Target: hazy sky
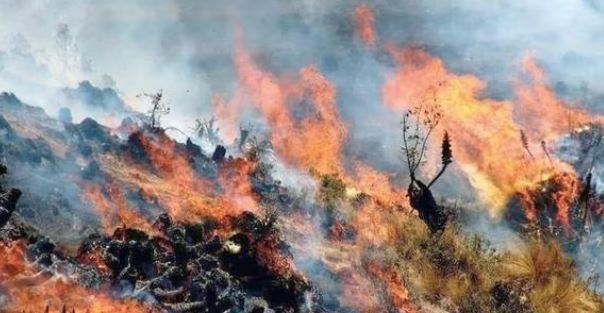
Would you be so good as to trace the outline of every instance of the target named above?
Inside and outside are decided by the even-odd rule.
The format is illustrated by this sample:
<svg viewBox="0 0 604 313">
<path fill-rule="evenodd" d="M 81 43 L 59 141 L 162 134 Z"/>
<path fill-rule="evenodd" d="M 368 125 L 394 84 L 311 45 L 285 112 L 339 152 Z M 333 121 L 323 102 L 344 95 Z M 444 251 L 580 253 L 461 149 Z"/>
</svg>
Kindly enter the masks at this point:
<svg viewBox="0 0 604 313">
<path fill-rule="evenodd" d="M 594 100 L 604 89 L 604 9 L 598 0 L 553 0 L 549 1 L 479 0 L 442 1 L 438 0 L 393 0 L 357 1 L 350 0 L 244 1 L 240 0 L 164 1 L 155 0 L 129 1 L 0 0 L 0 89 L 15 91 L 20 98 L 51 109 L 58 104 L 48 97 L 47 88 L 74 86 L 81 80 L 89 80 L 100 86 L 114 86 L 129 103 L 136 104 L 135 94 L 164 89 L 166 98 L 174 107 L 168 122 L 181 124 L 192 123 L 193 116 L 208 115 L 211 95 L 216 92 L 228 93 L 237 84 L 232 69 L 233 28 L 238 24 L 242 28 L 247 49 L 266 67 L 277 73 L 294 72 L 306 64 L 317 64 L 324 74 L 338 86 L 339 101 L 345 116 L 351 119 L 380 101 L 378 91 L 384 77 L 392 67 L 379 51 L 367 52 L 353 36 L 352 10 L 361 2 L 375 10 L 378 45 L 388 42 L 420 44 L 446 60 L 449 67 L 458 72 L 473 73 L 490 82 L 490 93 L 506 97 L 507 83 L 517 70 L 518 61 L 524 53 L 531 50 L 546 69 L 553 84 L 563 81 L 572 95 L 574 90 L 590 90 L 586 100 L 591 106 L 598 105 Z"/>
</svg>

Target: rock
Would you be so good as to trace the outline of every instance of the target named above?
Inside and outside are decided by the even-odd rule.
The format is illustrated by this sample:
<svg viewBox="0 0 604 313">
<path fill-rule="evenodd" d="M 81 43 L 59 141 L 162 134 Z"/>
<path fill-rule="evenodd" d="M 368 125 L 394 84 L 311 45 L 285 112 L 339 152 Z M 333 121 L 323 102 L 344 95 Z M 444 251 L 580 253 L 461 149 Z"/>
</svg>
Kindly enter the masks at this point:
<svg viewBox="0 0 604 313">
<path fill-rule="evenodd" d="M 220 163 L 223 161 L 224 161 L 226 154 L 226 149 L 224 146 L 220 145 L 218 145 L 215 149 L 213 154 L 212 157 L 212 161 L 217 162 L 215 163 Z"/>
</svg>

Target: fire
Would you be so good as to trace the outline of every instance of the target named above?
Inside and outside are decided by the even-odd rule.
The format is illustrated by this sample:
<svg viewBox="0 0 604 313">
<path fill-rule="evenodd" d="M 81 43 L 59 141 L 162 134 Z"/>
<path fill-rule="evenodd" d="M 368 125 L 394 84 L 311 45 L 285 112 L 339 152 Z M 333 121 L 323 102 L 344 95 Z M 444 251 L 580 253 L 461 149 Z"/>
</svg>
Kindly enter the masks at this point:
<svg viewBox="0 0 604 313">
<path fill-rule="evenodd" d="M 250 176 L 255 167 L 255 163 L 239 158 L 231 160 L 226 160 L 220 167 L 218 175 L 218 181 L 223 189 L 222 198 L 235 204 L 236 207 L 253 209 L 258 207 L 258 196 L 254 194 L 250 180 Z"/>
<path fill-rule="evenodd" d="M 64 305 L 69 310 L 78 312 L 101 313 L 123 312 L 134 313 L 146 313 L 151 311 L 135 300 L 115 299 L 101 291 L 87 289 L 79 286 L 71 278 L 64 276 L 41 271 L 25 260 L 25 243 L 21 241 L 16 241 L 9 244 L 0 244 L 0 285 L 6 292 L 2 312 L 13 313 L 24 312 L 44 312 L 48 308 L 50 312 L 59 312 Z"/>
<path fill-rule="evenodd" d="M 371 196 L 383 205 L 390 206 L 396 205 L 401 206 L 408 206 L 408 199 L 406 196 L 406 191 L 398 187 L 394 186 L 389 182 L 390 178 L 394 174 L 380 172 L 366 164 L 362 162 L 355 162 L 352 174 L 349 174 L 346 179 L 346 183 L 363 192 Z"/>
<path fill-rule="evenodd" d="M 342 147 L 348 135 L 348 129 L 337 109 L 337 98 L 335 86 L 313 65 L 302 68 L 295 79 L 288 77 L 280 78 L 264 70 L 257 65 L 247 51 L 243 49 L 239 35 L 234 56 L 240 87 L 229 102 L 225 101 L 218 95 L 215 99 L 215 114 L 220 117 L 219 121 L 226 129 L 234 129 L 233 123 L 239 120 L 239 115 L 245 103 L 251 103 L 259 112 L 270 127 L 269 137 L 278 155 L 290 165 L 303 170 L 312 170 L 320 174 L 335 174 L 343 177 L 348 185 L 377 198 L 385 204 L 406 203 L 405 192 L 389 184 L 389 174 L 381 173 L 361 162 L 355 162 L 352 171 L 345 169 L 342 163 Z M 371 12 L 368 8 L 360 7 L 361 12 Z"/>
<path fill-rule="evenodd" d="M 376 312 L 380 312 L 383 308 L 380 302 L 379 296 L 375 292 L 375 287 L 367 276 L 362 274 L 363 272 L 359 269 L 347 268 L 344 270 L 340 270 L 338 278 L 342 285 L 341 297 L 340 301 L 345 306 L 357 309 L 360 312 L 367 313 Z"/>
<path fill-rule="evenodd" d="M 342 173 L 343 169 L 339 158 L 343 142 L 347 135 L 347 128 L 341 119 L 336 108 L 336 92 L 332 83 L 322 75 L 315 66 L 308 66 L 300 70 L 295 81 L 285 78 L 280 79 L 259 67 L 252 59 L 250 55 L 238 44 L 235 55 L 235 63 L 242 91 L 249 99 L 270 126 L 270 139 L 278 154 L 284 158 L 287 163 L 296 167 L 306 169 L 313 169 L 321 173 Z M 230 101 L 231 109 L 222 109 L 217 113 L 226 112 L 236 112 L 235 106 L 243 101 Z M 305 113 L 303 117 L 296 119 L 293 115 L 292 110 L 310 111 Z M 237 120 L 227 116 L 226 121 Z M 303 106 L 307 104 L 308 108 Z"/>
<path fill-rule="evenodd" d="M 586 122 L 589 118 L 579 110 L 574 110 L 565 106 L 544 83 L 543 73 L 531 59 L 525 59 L 525 69 L 533 79 L 532 84 L 516 83 L 516 89 L 519 99 L 517 104 L 480 97 L 480 93 L 486 88 L 485 83 L 474 76 L 468 75 L 457 75 L 449 72 L 441 60 L 417 48 L 402 49 L 390 47 L 390 52 L 400 66 L 394 74 L 385 84 L 382 91 L 385 104 L 393 110 L 404 110 L 423 101 L 435 101 L 443 107 L 442 129 L 447 129 L 453 138 L 457 164 L 467 175 L 483 201 L 492 208 L 490 212 L 493 217 L 500 216 L 501 211 L 510 197 L 531 187 L 557 173 L 574 171 L 569 165 L 555 159 L 550 160 L 541 149 L 533 149 L 534 159 L 528 156 L 520 139 L 520 132 L 524 129 L 529 130 L 530 145 L 562 135 L 568 115 L 572 114 L 577 122 Z M 523 117 L 516 121 L 515 113 Z M 431 138 L 441 138 L 437 133 Z"/>
<path fill-rule="evenodd" d="M 407 313 L 416 312 L 411 303 L 408 292 L 402 283 L 403 281 L 398 272 L 391 267 L 387 267 L 376 262 L 370 262 L 368 265 L 368 271 L 380 280 L 388 296 L 388 300 L 391 304 L 393 312 Z"/>
<path fill-rule="evenodd" d="M 227 143 L 233 143 L 237 135 L 237 127 L 236 129 L 237 121 L 237 111 L 241 106 L 241 94 L 237 93 L 228 103 L 223 96 L 219 95 L 214 95 L 212 99 L 212 103 L 213 111 L 218 121 L 221 121 L 222 128 L 220 130 L 222 139 Z"/>
<path fill-rule="evenodd" d="M 243 88 L 246 94 L 269 124 L 280 131 L 274 130 L 271 134 L 271 141 L 275 144 L 280 143 L 285 140 L 286 130 L 292 130 L 294 122 L 287 111 L 287 100 L 288 94 L 292 92 L 291 86 L 286 83 L 281 81 L 271 73 L 264 71 L 254 62 L 249 54 L 241 47 L 241 43 L 237 43 L 234 59 L 240 86 Z M 233 112 L 238 111 L 233 107 Z"/>
<path fill-rule="evenodd" d="M 514 84 L 514 88 L 518 102 L 515 108 L 517 112 L 515 116 L 520 123 L 540 140 L 557 139 L 561 134 L 570 132 L 578 126 L 591 122 L 603 122 L 602 117 L 591 114 L 579 108 L 574 108 L 557 98 L 554 91 L 547 85 L 544 70 L 540 68 L 535 59 L 531 54 L 526 54 L 522 60 L 521 65 L 522 72 L 526 77 L 527 82 L 517 78 Z"/>
<path fill-rule="evenodd" d="M 540 210 L 544 210 L 548 207 L 552 207 L 556 213 L 555 217 L 557 221 L 567 233 L 571 231 L 570 217 L 569 215 L 570 209 L 574 201 L 578 197 L 580 190 L 580 182 L 574 174 L 568 173 L 558 173 L 546 181 L 529 190 L 524 191 L 519 194 L 521 203 L 527 220 L 532 221 L 537 221 Z"/>
<path fill-rule="evenodd" d="M 229 185 L 224 188 L 226 194 L 220 194 L 215 185 L 195 172 L 184 152 L 177 149 L 176 143 L 163 134 L 152 134 L 140 132 L 133 135 L 138 137 L 151 163 L 151 168 L 138 165 L 136 160 L 127 161 L 114 156 L 105 155 L 102 159 L 103 168 L 112 179 L 122 187 L 140 191 L 147 202 L 155 202 L 176 220 L 182 221 L 195 222 L 201 217 L 213 217 L 220 220 L 229 215 L 236 215 L 246 210 L 255 211 L 257 207 L 254 199 L 251 195 L 251 187 L 243 181 L 243 172 L 234 182 L 224 178 L 222 182 Z M 223 177 L 232 177 L 228 175 Z"/>
<path fill-rule="evenodd" d="M 110 234 L 118 227 L 125 226 L 140 229 L 150 233 L 153 229 L 150 223 L 133 208 L 128 203 L 120 189 L 112 183 L 107 183 L 105 192 L 100 185 L 91 183 L 85 184 L 82 189 L 83 195 L 89 202 L 93 204 L 101 219 L 101 223 L 105 233 Z"/>
<path fill-rule="evenodd" d="M 376 39 L 375 40 L 376 34 L 375 36 L 374 26 L 375 18 L 373 12 L 369 6 L 363 4 L 356 7 L 354 11 L 354 18 L 356 25 L 356 35 L 362 40 L 366 47 L 370 48 L 374 47 Z"/>
<path fill-rule="evenodd" d="M 388 204 L 405 202 L 404 192 L 391 186 L 388 180 L 389 174 L 381 173 L 361 162 L 356 162 L 353 171 L 347 171 L 342 164 L 342 147 L 348 135 L 348 130 L 337 109 L 335 87 L 315 66 L 308 66 L 301 69 L 298 74 L 298 80 L 280 79 L 274 75 L 261 69 L 244 49 L 238 44 L 234 60 L 242 89 L 238 91 L 230 102 L 220 101 L 221 105 L 217 107 L 215 113 L 223 118 L 222 122 L 227 125 L 238 119 L 232 115 L 241 110 L 241 105 L 246 102 L 241 99 L 242 95 L 246 95 L 260 112 L 270 127 L 270 138 L 279 156 L 283 157 L 287 163 L 297 168 L 305 170 L 311 169 L 321 174 L 336 174 L 346 178 L 346 182 L 357 189 L 379 198 Z M 305 109 L 312 111 L 297 119 L 292 112 L 297 109 Z M 310 108 L 300 107 L 308 103 Z"/>
<path fill-rule="evenodd" d="M 357 232 L 356 244 L 361 247 L 377 246 L 382 245 L 387 245 L 395 237 L 395 229 L 391 227 L 392 225 L 388 219 L 392 219 L 394 216 L 388 212 L 386 208 L 381 207 L 374 199 L 368 199 L 358 208 L 355 216 L 351 221 Z"/>
</svg>

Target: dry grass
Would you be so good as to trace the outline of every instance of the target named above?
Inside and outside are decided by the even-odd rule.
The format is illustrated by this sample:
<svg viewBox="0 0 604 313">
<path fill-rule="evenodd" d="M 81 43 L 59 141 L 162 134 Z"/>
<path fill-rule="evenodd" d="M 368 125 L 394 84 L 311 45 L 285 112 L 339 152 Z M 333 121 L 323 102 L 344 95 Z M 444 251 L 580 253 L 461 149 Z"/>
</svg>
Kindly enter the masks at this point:
<svg viewBox="0 0 604 313">
<path fill-rule="evenodd" d="M 601 301 L 597 296 L 590 292 L 583 281 L 579 280 L 573 264 L 564 254 L 559 245 L 552 243 L 531 242 L 522 253 L 507 255 L 502 276 L 507 279 L 523 280 L 530 286 L 531 290 L 529 297 L 536 311 L 540 313 L 576 313 L 603 312 L 604 308 Z"/>
<path fill-rule="evenodd" d="M 503 313 L 520 313 L 524 312 L 547 313 L 589 313 L 604 312 L 604 308 L 601 298 L 589 291 L 584 282 L 579 279 L 572 262 L 564 254 L 558 245 L 539 242 L 532 242 L 514 252 L 496 253 L 480 236 L 468 237 L 461 232 L 458 226 L 450 225 L 439 235 L 431 236 L 421 221 L 416 218 L 408 218 L 405 222 L 397 226 L 397 237 L 391 258 L 398 258 L 399 269 L 416 303 L 429 303 L 431 307 L 438 307 L 449 312 L 480 313 L 490 312 Z M 504 297 L 499 296 L 503 289 Z"/>
</svg>

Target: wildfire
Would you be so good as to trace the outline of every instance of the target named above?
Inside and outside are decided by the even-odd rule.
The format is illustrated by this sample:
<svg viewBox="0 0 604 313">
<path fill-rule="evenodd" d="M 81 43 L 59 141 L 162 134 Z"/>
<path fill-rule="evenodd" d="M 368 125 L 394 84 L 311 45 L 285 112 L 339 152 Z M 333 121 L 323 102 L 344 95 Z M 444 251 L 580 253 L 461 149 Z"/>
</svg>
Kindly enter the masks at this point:
<svg viewBox="0 0 604 313">
<path fill-rule="evenodd" d="M 214 95 L 212 99 L 212 103 L 213 111 L 216 117 L 221 123 L 222 126 L 221 131 L 221 136 L 223 140 L 227 143 L 233 143 L 237 135 L 237 114 L 236 110 L 240 109 L 241 105 L 241 94 L 237 93 L 228 103 L 223 96 L 219 95 Z"/>
<path fill-rule="evenodd" d="M 47 309 L 51 312 L 59 312 L 63 306 L 76 312 L 103 313 L 123 312 L 134 313 L 148 313 L 149 310 L 135 300 L 115 299 L 105 293 L 80 287 L 68 277 L 41 271 L 33 265 L 26 262 L 25 257 L 25 242 L 18 241 L 7 244 L 0 244 L 0 284 L 6 292 L 2 312 L 15 313 L 26 311 L 31 312 L 43 312 Z"/>
<path fill-rule="evenodd" d="M 531 145 L 560 136 L 565 130 L 563 126 L 571 114 L 577 123 L 589 121 L 588 116 L 581 111 L 566 107 L 545 84 L 542 72 L 530 57 L 524 60 L 525 70 L 533 79 L 532 83 L 517 82 L 516 89 L 519 99 L 517 104 L 507 101 L 500 101 L 479 97 L 486 86 L 484 82 L 471 75 L 457 75 L 449 72 L 442 61 L 417 48 L 400 49 L 395 47 L 389 47 L 390 52 L 400 66 L 383 87 L 383 98 L 386 105 L 396 111 L 404 110 L 415 104 L 430 98 L 440 104 L 443 110 L 442 128 L 453 134 L 457 164 L 468 176 L 473 186 L 479 193 L 482 200 L 492 208 L 490 212 L 493 217 L 500 216 L 502 210 L 510 197 L 531 187 L 560 172 L 573 173 L 572 167 L 556 159 L 550 160 L 545 153 L 534 153 L 534 158 L 528 157 L 520 137 L 521 130 L 528 129 Z M 515 113 L 523 118 L 515 119 Z M 534 148 L 534 152 L 543 151 Z"/>
<path fill-rule="evenodd" d="M 145 230 L 150 229 L 149 222 L 134 209 L 123 195 L 126 189 L 139 193 L 143 201 L 160 207 L 176 220 L 181 221 L 196 222 L 202 217 L 211 217 L 221 220 L 226 216 L 238 214 L 246 210 L 255 211 L 258 207 L 252 192 L 248 174 L 252 168 L 251 163 L 228 161 L 218 169 L 218 185 L 196 173 L 185 152 L 178 149 L 175 142 L 163 134 L 155 134 L 140 132 L 132 134 L 139 139 L 146 155 L 151 163 L 151 167 L 141 165 L 139 161 L 108 154 L 100 156 L 99 161 L 103 170 L 112 182 L 103 195 L 99 186 L 85 186 L 83 189 L 88 200 L 95 205 L 102 217 L 108 212 L 117 212 L 119 219 L 111 222 L 105 219 L 104 227 L 112 229 L 120 223 Z"/>
<path fill-rule="evenodd" d="M 406 196 L 406 191 L 389 183 L 390 178 L 394 174 L 381 172 L 362 162 L 355 162 L 352 172 L 345 179 L 347 184 L 371 196 L 385 206 L 393 206 L 395 205 L 408 207 L 408 199 Z"/>
<path fill-rule="evenodd" d="M 215 113 L 223 118 L 220 122 L 229 129 L 235 128 L 230 124 L 240 119 L 235 115 L 242 110 L 240 106 L 246 102 L 241 97 L 247 96 L 262 115 L 270 127 L 270 138 L 278 155 L 284 158 L 287 163 L 303 170 L 311 169 L 321 174 L 336 174 L 344 178 L 349 185 L 380 199 L 385 203 L 405 203 L 404 192 L 390 185 L 387 174 L 381 173 L 361 162 L 355 162 L 353 171 L 347 171 L 342 164 L 342 147 L 348 135 L 348 130 L 337 109 L 335 88 L 331 82 L 323 76 L 315 66 L 307 66 L 299 71 L 297 82 L 287 78 L 279 79 L 274 75 L 261 69 L 238 42 L 234 60 L 242 89 L 236 92 L 232 100 L 228 103 L 218 99 Z M 306 113 L 301 117 L 296 117 L 294 112 L 302 111 Z"/>
<path fill-rule="evenodd" d="M 376 41 L 375 36 L 374 26 L 375 18 L 373 12 L 369 6 L 363 4 L 356 7 L 354 11 L 354 18 L 356 25 L 356 35 L 362 40 L 366 47 L 370 48 L 374 47 Z"/>
<path fill-rule="evenodd" d="M 123 226 L 131 227 L 143 230 L 150 233 L 153 229 L 150 223 L 133 208 L 130 206 L 119 188 L 110 183 L 106 187 L 106 192 L 103 192 L 103 189 L 100 185 L 88 183 L 82 189 L 83 195 L 89 202 L 93 204 L 101 219 L 101 223 L 105 233 L 110 234 L 118 227 Z"/>
<path fill-rule="evenodd" d="M 351 214 L 353 227 L 360 233 L 354 242 L 342 242 L 339 238 L 311 248 L 315 257 L 322 260 L 330 270 L 339 277 L 342 290 L 340 300 L 344 305 L 355 308 L 362 312 L 374 312 L 383 308 L 382 299 L 372 294 L 376 283 L 371 277 L 377 278 L 377 283 L 393 283 L 381 278 L 386 276 L 367 271 L 362 267 L 361 256 L 366 248 L 388 243 L 393 233 L 389 223 L 379 223 L 390 215 L 380 210 L 380 206 L 393 207 L 406 205 L 405 191 L 391 185 L 389 181 L 391 174 L 379 172 L 363 162 L 353 162 L 353 169 L 347 170 L 342 163 L 342 147 L 348 135 L 347 126 L 339 114 L 336 103 L 336 92 L 333 84 L 313 65 L 302 68 L 294 77 L 279 77 L 261 68 L 243 48 L 239 40 L 236 46 L 234 61 L 237 71 L 240 87 L 228 102 L 219 97 L 215 99 L 215 113 L 222 125 L 235 123 L 241 119 L 238 115 L 248 102 L 261 115 L 269 127 L 269 137 L 278 155 L 289 165 L 301 170 L 310 170 L 320 174 L 337 174 L 352 189 L 369 195 L 372 199 Z M 391 301 L 401 305 L 405 289 L 398 281 L 399 286 L 392 295 Z M 302 234 L 310 232 L 306 228 L 314 228 L 301 220 L 290 225 Z M 295 245 L 296 249 L 308 252 L 305 244 Z M 232 124 L 226 129 L 236 129 Z M 322 232 L 316 229 L 311 232 Z"/>
<path fill-rule="evenodd" d="M 530 53 L 523 57 L 521 64 L 522 74 L 525 74 L 525 80 L 519 79 L 515 79 L 514 88 L 518 102 L 514 108 L 516 110 L 515 118 L 528 130 L 542 140 L 557 139 L 560 135 L 571 131 L 578 126 L 591 122 L 600 122 L 604 121 L 601 116 L 596 116 L 579 108 L 573 108 L 571 104 L 565 103 L 556 97 L 555 92 L 547 85 L 544 70 L 540 68 L 535 59 Z"/>
<path fill-rule="evenodd" d="M 340 117 L 335 105 L 336 95 L 335 89 L 329 80 L 324 77 L 315 66 L 308 66 L 300 70 L 297 81 L 291 81 L 285 78 L 280 80 L 272 74 L 263 70 L 255 63 L 247 52 L 239 44 L 236 50 L 234 61 L 242 90 L 270 126 L 270 139 L 278 154 L 289 164 L 299 168 L 308 169 L 312 168 L 320 173 L 342 173 L 343 169 L 339 158 L 343 142 L 347 134 L 347 129 Z M 296 120 L 293 116 L 293 110 L 307 111 L 304 117 Z M 218 116 L 223 112 L 235 112 L 236 108 L 218 110 Z M 244 102 L 233 100 L 229 103 L 231 107 Z M 229 117 L 225 121 L 233 121 L 238 119 Z"/>
<path fill-rule="evenodd" d="M 538 220 L 539 212 L 545 206 L 551 206 L 555 211 L 555 216 L 556 220 L 563 228 L 567 233 L 571 231 L 570 218 L 569 214 L 571 206 L 579 194 L 580 182 L 575 175 L 566 172 L 556 174 L 548 180 L 540 184 L 529 190 L 525 190 L 519 194 L 521 203 L 527 220 L 534 222 Z"/>
<path fill-rule="evenodd" d="M 222 198 L 232 203 L 239 208 L 247 208 L 252 209 L 258 207 L 257 196 L 253 192 L 250 180 L 250 175 L 254 169 L 255 163 L 239 158 L 225 161 L 221 166 L 218 175 L 218 180 L 223 190 L 221 197 Z"/>
<path fill-rule="evenodd" d="M 384 289 L 388 296 L 388 300 L 391 304 L 393 312 L 408 313 L 416 312 L 411 303 L 407 290 L 402 283 L 402 279 L 397 271 L 390 267 L 386 267 L 376 262 L 370 262 L 367 267 L 369 272 L 371 273 L 381 281 Z"/>
</svg>

